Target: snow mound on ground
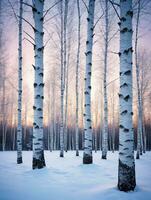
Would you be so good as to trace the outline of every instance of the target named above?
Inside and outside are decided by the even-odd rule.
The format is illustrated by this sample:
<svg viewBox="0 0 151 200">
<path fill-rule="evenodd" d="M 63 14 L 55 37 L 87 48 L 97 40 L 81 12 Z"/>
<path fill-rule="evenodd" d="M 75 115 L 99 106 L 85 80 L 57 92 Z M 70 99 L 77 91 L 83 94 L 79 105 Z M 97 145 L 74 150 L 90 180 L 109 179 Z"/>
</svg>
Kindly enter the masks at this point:
<svg viewBox="0 0 151 200">
<path fill-rule="evenodd" d="M 82 152 L 80 152 L 80 156 L 76 157 L 74 151 L 69 152 L 65 153 L 65 157 L 60 159 L 58 151 L 52 152 L 46 151 L 45 153 L 46 163 L 47 167 L 40 170 L 32 170 L 32 152 L 28 151 L 29 152 L 23 152 L 23 164 L 19 165 L 16 164 L 16 152 L 0 152 L 0 200 L 70 200 L 151 200 L 151 152 L 148 152 L 142 156 L 140 160 L 136 160 L 136 166 L 137 186 L 134 192 L 125 193 L 118 191 L 116 186 L 117 184 L 118 154 L 117 152 L 113 153 L 109 151 L 107 160 L 101 160 L 101 152 L 93 153 L 93 165 L 82 165 Z"/>
</svg>

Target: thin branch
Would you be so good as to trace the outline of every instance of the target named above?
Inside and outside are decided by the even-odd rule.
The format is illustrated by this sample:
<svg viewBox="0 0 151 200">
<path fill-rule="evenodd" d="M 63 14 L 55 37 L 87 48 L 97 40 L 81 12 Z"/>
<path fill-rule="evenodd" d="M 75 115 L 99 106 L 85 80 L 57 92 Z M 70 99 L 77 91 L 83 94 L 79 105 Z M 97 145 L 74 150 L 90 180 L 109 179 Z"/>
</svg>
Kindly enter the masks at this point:
<svg viewBox="0 0 151 200">
<path fill-rule="evenodd" d="M 108 41 L 109 43 L 119 31 L 120 30 L 117 30 Z"/>
<path fill-rule="evenodd" d="M 89 10 L 84 0 L 82 0 L 82 1 L 86 8 L 89 13 Z"/>
<path fill-rule="evenodd" d="M 33 6 L 25 2 L 22 3 L 27 6 L 32 8 L 33 10 Z"/>
<path fill-rule="evenodd" d="M 119 53 L 113 51 L 109 51 L 109 53 L 113 53 L 114 54 L 119 55 Z"/>
<path fill-rule="evenodd" d="M 119 77 L 109 82 L 107 85 L 108 86 L 112 83 L 116 81 L 117 80 L 119 80 Z"/>
<path fill-rule="evenodd" d="M 11 2 L 9 1 L 11 0 L 8 0 L 8 4 L 9 3 L 11 7 L 16 20 L 16 21 L 18 25 L 18 18 L 13 6 Z"/>
<path fill-rule="evenodd" d="M 55 15 L 51 17 L 44 21 L 44 24 L 51 20 L 52 19 L 59 15 L 60 14 L 55 14 Z"/>
<path fill-rule="evenodd" d="M 93 27 L 95 30 L 95 28 L 97 24 L 103 16 L 105 14 L 103 13 L 98 19 L 95 23 Z"/>
<path fill-rule="evenodd" d="M 111 4 L 117 15 L 119 19 L 119 21 L 120 19 L 121 21 L 120 16 L 118 13 L 117 9 L 115 7 L 114 3 L 110 0 L 109 1 Z"/>
<path fill-rule="evenodd" d="M 36 45 L 27 38 L 22 39 L 25 40 L 29 41 L 28 42 L 34 46 Z"/>
<path fill-rule="evenodd" d="M 30 34 L 25 31 L 22 31 L 27 35 L 34 41 L 36 40 L 30 35 Z"/>
<path fill-rule="evenodd" d="M 52 40 L 53 32 L 52 34 L 46 42 L 44 46 L 45 48 L 50 40 L 51 38 Z"/>
<path fill-rule="evenodd" d="M 22 17 L 20 18 L 30 25 L 33 29 L 34 30 L 35 30 L 34 26 L 28 21 L 24 18 Z M 19 16 L 18 16 L 19 18 L 21 17 Z"/>
<path fill-rule="evenodd" d="M 60 0 L 58 1 L 54 4 L 48 9 L 46 11 L 43 17 L 43 19 L 44 19 L 50 10 L 54 7 L 60 2 L 63 0 Z"/>
<path fill-rule="evenodd" d="M 111 0 L 109 0 L 110 3 L 115 5 L 119 7 L 121 6 L 117 3 L 115 2 L 114 2 Z"/>
</svg>

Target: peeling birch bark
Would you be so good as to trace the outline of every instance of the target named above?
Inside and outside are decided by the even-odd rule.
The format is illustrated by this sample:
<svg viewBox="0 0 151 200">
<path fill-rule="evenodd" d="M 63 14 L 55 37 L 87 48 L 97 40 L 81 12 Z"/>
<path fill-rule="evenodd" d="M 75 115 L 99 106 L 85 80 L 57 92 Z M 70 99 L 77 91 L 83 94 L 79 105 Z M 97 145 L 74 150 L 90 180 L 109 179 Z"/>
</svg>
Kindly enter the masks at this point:
<svg viewBox="0 0 151 200">
<path fill-rule="evenodd" d="M 60 51 L 61 61 L 60 65 L 61 63 L 61 103 L 60 101 L 61 105 L 61 115 L 60 130 L 60 157 L 64 157 L 64 75 L 63 77 L 64 72 L 63 59 L 63 53 L 64 49 L 63 40 L 63 1 L 61 1 L 61 42 L 60 40 L 61 44 L 61 49 Z"/>
<path fill-rule="evenodd" d="M 44 49 L 43 38 L 44 34 L 43 29 L 43 14 L 44 0 L 34 0 L 33 3 L 33 15 L 35 26 L 34 25 L 35 41 L 35 48 L 34 46 L 35 53 L 35 64 L 34 68 L 35 72 L 34 89 L 34 107 L 33 105 L 34 113 L 33 134 L 33 169 L 39 169 L 44 167 L 45 165 L 44 153 L 43 138 L 43 109 L 44 89 L 43 76 L 44 72 L 43 65 L 43 53 Z"/>
<path fill-rule="evenodd" d="M 79 68 L 80 62 L 79 64 L 80 60 L 80 54 L 81 38 L 81 16 L 80 9 L 79 0 L 77 0 L 77 4 L 78 16 L 78 41 L 77 56 L 76 71 L 76 156 L 79 156 Z"/>
<path fill-rule="evenodd" d="M 134 149 L 134 136 L 133 131 L 132 114 L 133 116 L 132 107 L 132 54 L 133 50 L 132 45 L 132 19 L 133 15 L 132 4 L 132 0 L 121 0 L 120 3 L 120 20 L 119 24 L 120 28 L 120 54 L 119 52 L 120 58 L 120 86 L 119 101 L 120 105 L 119 124 L 119 155 L 118 178 L 118 186 L 119 190 L 123 191 L 127 191 L 134 190 L 136 183 L 135 176 L 135 172 Z"/>
<path fill-rule="evenodd" d="M 86 57 L 86 61 L 85 78 L 85 93 L 84 91 L 85 97 L 85 103 L 84 108 L 85 106 L 84 121 L 84 130 L 85 134 L 84 139 L 84 149 L 83 160 L 83 164 L 92 164 L 92 134 L 91 115 L 91 74 L 92 60 L 92 56 L 93 38 L 94 20 L 94 16 L 95 0 L 89 0 L 88 14 L 87 23 L 87 33 L 86 50 L 86 54 L 85 52 Z"/>
<path fill-rule="evenodd" d="M 137 49 L 138 45 L 138 30 L 139 26 L 140 10 L 140 0 L 138 2 L 137 19 L 136 26 L 136 30 L 135 47 L 135 57 L 136 73 L 137 88 L 137 92 L 138 106 L 137 104 L 138 110 L 138 119 L 137 136 L 137 150 L 136 159 L 139 159 L 140 158 L 140 154 L 142 151 L 142 130 L 143 132 L 142 125 L 143 127 L 142 120 L 142 108 L 140 89 L 140 82 L 139 78 L 140 76 L 140 72 L 138 60 L 138 53 Z"/>
<path fill-rule="evenodd" d="M 108 107 L 107 90 L 107 68 L 108 62 L 107 64 L 108 54 L 108 35 L 109 29 L 108 25 L 109 27 L 108 20 L 108 0 L 106 0 L 105 3 L 105 43 L 104 60 L 104 81 L 103 79 L 104 83 L 103 82 L 104 86 L 104 113 L 103 126 L 102 147 L 102 159 L 107 159 L 108 143 Z"/>
<path fill-rule="evenodd" d="M 17 133 L 17 164 L 21 164 L 22 162 L 22 23 L 23 7 L 23 0 L 20 0 L 19 18 L 19 38 L 18 57 L 18 116 Z"/>
</svg>

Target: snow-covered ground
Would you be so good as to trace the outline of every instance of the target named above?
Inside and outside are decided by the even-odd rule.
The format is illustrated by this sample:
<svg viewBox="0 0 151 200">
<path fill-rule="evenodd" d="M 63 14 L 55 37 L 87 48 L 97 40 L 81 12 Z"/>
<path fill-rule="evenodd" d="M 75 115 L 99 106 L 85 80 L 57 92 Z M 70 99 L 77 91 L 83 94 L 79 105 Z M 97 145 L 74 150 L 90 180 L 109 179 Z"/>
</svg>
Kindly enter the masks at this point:
<svg viewBox="0 0 151 200">
<path fill-rule="evenodd" d="M 101 160 L 100 152 L 96 153 L 93 153 L 94 159 L 94 164 L 90 165 L 82 165 L 82 152 L 80 152 L 80 157 L 76 157 L 74 151 L 66 153 L 64 158 L 59 158 L 59 152 L 50 152 L 46 151 L 45 155 L 47 167 L 43 169 L 39 170 L 32 170 L 31 166 L 32 160 L 32 152 L 23 152 L 23 157 L 24 163 L 20 165 L 16 165 L 16 152 L 0 152 L 0 200 L 151 200 L 151 152 L 147 152 L 146 154 L 142 156 L 140 160 L 136 160 L 136 168 L 137 186 L 135 191 L 133 192 L 126 193 L 118 191 L 116 187 L 117 181 L 118 153 L 114 153 L 108 152 L 108 160 Z"/>
</svg>

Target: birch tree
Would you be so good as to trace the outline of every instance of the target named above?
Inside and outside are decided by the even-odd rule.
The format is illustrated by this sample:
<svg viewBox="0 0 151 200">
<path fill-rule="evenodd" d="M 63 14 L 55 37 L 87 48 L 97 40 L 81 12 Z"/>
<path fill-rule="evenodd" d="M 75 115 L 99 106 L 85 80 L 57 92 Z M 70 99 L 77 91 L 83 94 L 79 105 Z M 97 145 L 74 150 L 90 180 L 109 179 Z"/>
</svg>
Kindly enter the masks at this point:
<svg viewBox="0 0 151 200">
<path fill-rule="evenodd" d="M 77 4 L 78 16 L 78 43 L 77 54 L 76 69 L 76 156 L 79 156 L 79 70 L 80 54 L 81 38 L 81 14 L 80 9 L 79 0 L 77 0 Z"/>
<path fill-rule="evenodd" d="M 44 95 L 43 97 L 44 89 L 43 91 L 44 86 L 43 79 L 43 53 L 44 49 L 43 38 L 44 33 L 43 30 L 43 16 L 44 0 L 34 0 L 33 3 L 33 15 L 35 27 L 34 25 L 35 43 L 35 48 L 34 46 L 35 55 L 35 64 L 34 68 L 35 72 L 34 89 L 34 107 L 33 105 L 34 113 L 33 134 L 33 169 L 39 168 L 43 168 L 45 165 L 44 153 L 43 140 L 43 103 Z"/>
<path fill-rule="evenodd" d="M 3 29 L 4 24 L 3 19 L 3 15 L 4 9 L 2 5 L 2 1 L 0 1 L 0 52 L 1 50 L 0 59 L 0 88 L 2 91 L 1 107 L 2 121 L 2 148 L 3 152 L 5 150 L 6 142 L 6 134 L 7 126 L 6 107 L 6 67 L 4 57 L 4 51 L 5 53 L 4 45 L 5 47 L 4 36 L 3 38 L 4 34 Z"/>
<path fill-rule="evenodd" d="M 132 19 L 133 15 L 132 4 L 132 0 L 121 0 L 120 3 L 120 23 L 119 21 L 120 29 L 120 53 L 119 51 L 120 58 L 120 86 L 119 101 L 120 105 L 119 116 L 119 155 L 118 178 L 118 186 L 119 190 L 123 191 L 127 191 L 134 190 L 136 184 L 135 175 L 134 149 L 133 127 L 132 118 L 133 113 L 132 110 L 132 50 Z"/>
<path fill-rule="evenodd" d="M 103 126 L 102 147 L 102 159 L 106 159 L 107 158 L 108 142 L 108 108 L 107 91 L 107 68 L 108 62 L 107 64 L 108 52 L 108 35 L 109 31 L 108 18 L 108 0 L 106 0 L 105 3 L 105 42 L 104 59 L 104 81 L 103 79 L 104 83 L 103 82 L 104 86 L 104 113 Z"/>
<path fill-rule="evenodd" d="M 137 136 L 137 150 L 136 159 L 139 159 L 140 158 L 140 154 L 142 151 L 142 110 L 141 101 L 140 88 L 139 77 L 140 77 L 139 73 L 140 69 L 139 71 L 138 55 L 138 30 L 139 26 L 140 10 L 140 0 L 138 2 L 137 16 L 136 27 L 135 44 L 135 57 L 136 73 L 137 87 L 137 91 L 138 107 L 137 105 L 138 109 L 138 119 Z"/>
<path fill-rule="evenodd" d="M 63 73 L 64 75 L 63 59 L 63 49 L 64 51 L 63 44 L 63 1 L 61 1 L 60 6 L 61 6 L 60 10 L 61 14 L 61 40 L 60 38 L 61 46 L 60 54 L 61 60 L 60 59 L 61 64 L 60 62 L 61 68 L 61 103 L 60 101 L 61 105 L 61 115 L 60 130 L 60 157 L 64 157 L 64 78 Z"/>
<path fill-rule="evenodd" d="M 93 162 L 92 159 L 92 135 L 91 116 L 91 76 L 92 58 L 92 54 L 93 40 L 94 18 L 95 0 L 89 0 L 88 12 L 87 25 L 87 33 L 86 50 L 86 54 L 85 52 L 86 58 L 85 79 L 85 92 L 84 90 L 85 98 L 85 102 L 84 125 L 84 130 L 85 134 L 84 139 L 84 149 L 83 160 L 83 164 L 90 164 Z"/>
<path fill-rule="evenodd" d="M 68 76 L 69 68 L 68 64 L 69 62 L 68 58 L 70 53 L 68 51 L 68 56 L 67 53 L 67 30 L 68 14 L 68 6 L 69 0 L 65 0 L 64 15 L 64 39 L 63 37 L 64 41 L 64 92 L 66 88 L 65 104 L 65 114 L 64 119 L 65 117 L 64 124 L 64 140 L 65 150 L 67 153 L 67 136 L 68 138 L 67 131 L 67 122 L 68 106 Z"/>
<path fill-rule="evenodd" d="M 23 163 L 22 162 L 22 25 L 23 9 L 23 0 L 20 0 L 19 18 L 19 38 L 18 57 L 18 116 L 17 133 L 17 164 Z"/>
</svg>

